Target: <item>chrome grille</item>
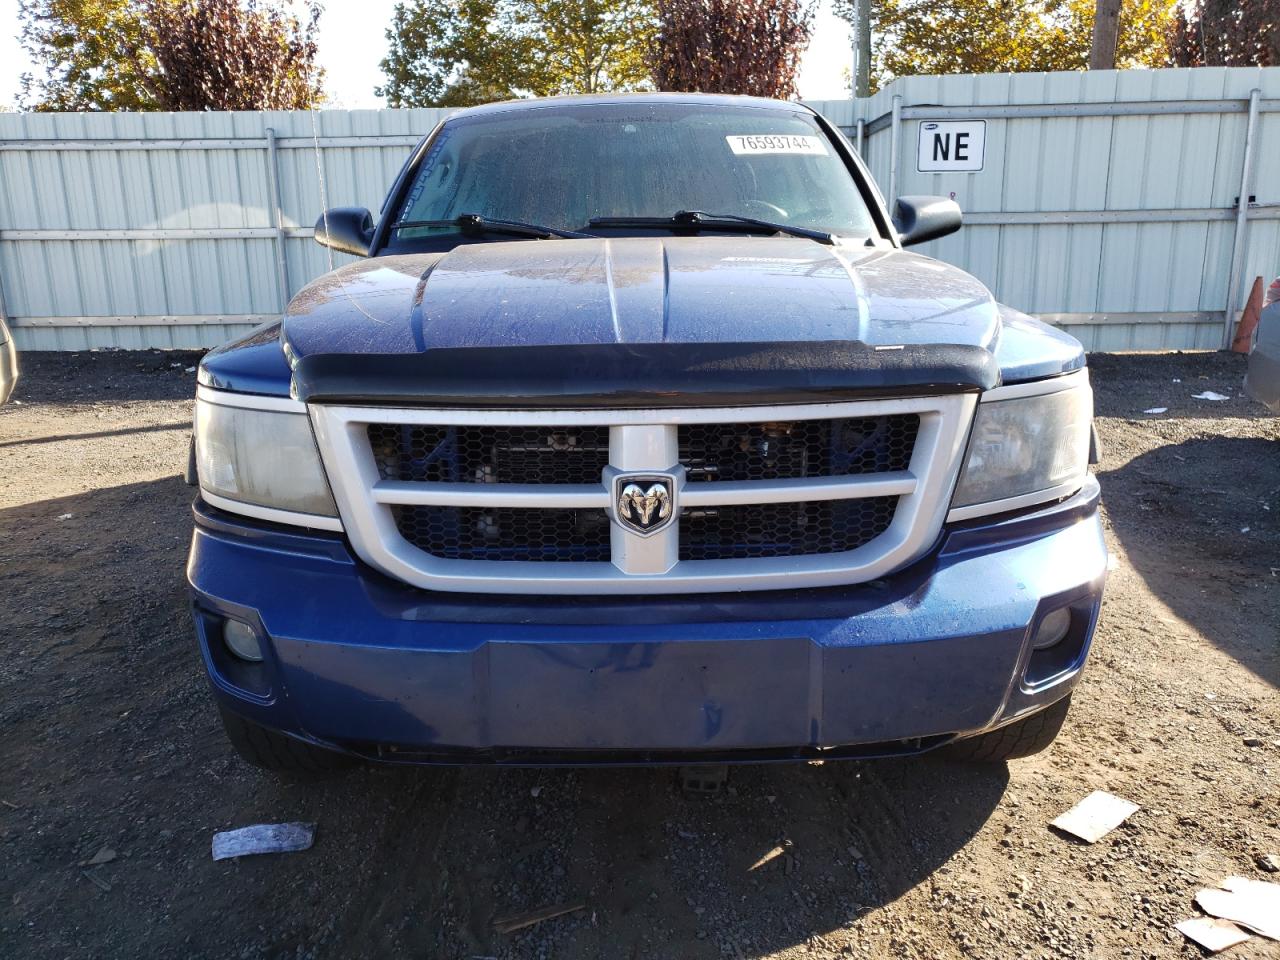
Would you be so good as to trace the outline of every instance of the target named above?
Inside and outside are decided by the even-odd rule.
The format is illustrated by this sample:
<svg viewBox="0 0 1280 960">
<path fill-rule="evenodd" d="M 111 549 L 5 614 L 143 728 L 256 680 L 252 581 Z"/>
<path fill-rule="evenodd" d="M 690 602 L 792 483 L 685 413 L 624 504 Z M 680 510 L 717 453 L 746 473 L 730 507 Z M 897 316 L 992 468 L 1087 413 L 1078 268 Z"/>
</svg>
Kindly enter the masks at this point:
<svg viewBox="0 0 1280 960">
<path fill-rule="evenodd" d="M 873 579 L 917 558 L 936 541 L 956 477 L 977 395 L 947 396 L 765 407 L 628 410 L 463 410 L 312 405 L 309 409 L 344 528 L 357 555 L 386 574 L 427 589 L 501 593 L 683 593 L 834 585 Z M 631 478 L 668 487 L 676 520 L 652 530 L 638 530 L 613 502 Z"/>
</svg>

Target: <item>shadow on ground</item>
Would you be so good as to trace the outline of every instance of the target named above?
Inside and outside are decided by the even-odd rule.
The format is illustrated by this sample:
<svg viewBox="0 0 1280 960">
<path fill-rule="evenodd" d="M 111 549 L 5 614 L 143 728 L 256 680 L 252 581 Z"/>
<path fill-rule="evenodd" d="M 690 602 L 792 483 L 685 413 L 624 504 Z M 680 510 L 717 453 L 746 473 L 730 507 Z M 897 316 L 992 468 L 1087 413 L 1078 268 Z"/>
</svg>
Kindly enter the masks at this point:
<svg viewBox="0 0 1280 960">
<path fill-rule="evenodd" d="M 23 351 L 19 353 L 19 380 L 12 399 L 19 403 L 6 405 L 0 413 L 7 418 L 21 416 L 23 406 L 35 403 L 52 403 L 67 406 L 195 398 L 195 367 L 205 351 L 175 350 L 124 351 L 120 350 L 95 350 L 76 353 L 53 351 Z"/>
<path fill-rule="evenodd" d="M 1248 398 L 1242 389 L 1248 358 L 1239 354 L 1214 352 L 1189 353 L 1117 354 L 1091 354 L 1088 359 L 1090 378 L 1095 394 L 1095 416 L 1102 418 L 1130 418 L 1144 422 L 1178 419 L 1205 421 L 1232 419 L 1251 421 L 1274 422 L 1276 417 L 1265 407 Z M 1218 401 L 1195 398 L 1209 390 L 1228 399 Z M 1148 414 L 1144 411 L 1164 408 L 1161 414 Z"/>
<path fill-rule="evenodd" d="M 1091 375 L 1096 395 L 1096 414 L 1103 423 L 1103 463 L 1098 469 L 1109 520 L 1128 562 L 1170 611 L 1259 677 L 1280 688 L 1280 639 L 1275 626 L 1280 620 L 1280 418 L 1246 397 L 1241 388 L 1247 359 L 1236 354 L 1202 353 L 1090 357 Z M 1152 627 L 1171 631 L 1175 626 L 1152 610 Z M 1223 401 L 1196 400 L 1194 396 L 1209 391 L 1231 398 Z M 1143 411 L 1168 407 L 1157 415 Z"/>
<path fill-rule="evenodd" d="M 730 791 L 717 800 L 681 796 L 672 770 L 501 770 L 368 774 L 445 792 L 438 811 L 448 824 L 442 831 L 414 805 L 400 815 L 396 833 L 408 841 L 387 848 L 389 873 L 418 879 L 405 888 L 387 889 L 341 932 L 339 951 L 445 950 L 460 956 L 534 956 L 551 938 L 557 956 L 757 956 L 782 951 L 831 933 L 858 916 L 898 898 L 947 864 L 990 816 L 1008 783 L 1005 767 L 984 769 L 920 760 L 802 766 L 738 767 L 730 772 Z M 493 932 L 491 921 L 542 905 L 583 903 L 582 913 L 509 936 Z M 394 926 L 424 900 L 446 906 L 444 930 Z"/>
<path fill-rule="evenodd" d="M 250 769 L 234 756 L 219 727 L 192 635 L 183 580 L 191 491 L 174 476 L 0 510 L 0 633 L 9 656 L 0 659 L 0 761 L 7 773 L 0 819 L 7 845 L 0 900 L 6 903 L 0 954 L 27 957 L 148 955 L 290 957 L 756 957 L 815 944 L 845 924 L 947 874 L 975 870 L 970 844 L 1005 796 L 1009 772 L 935 759 L 734 768 L 727 793 L 717 799 L 685 798 L 671 769 L 361 769 L 330 783 L 289 783 Z M 1279 562 L 1274 523 L 1260 505 L 1280 487 L 1280 444 L 1257 434 L 1273 422 L 1259 407 L 1236 399 L 1240 363 L 1210 356 L 1093 358 L 1107 457 L 1100 472 L 1111 522 L 1132 566 L 1172 611 L 1260 676 L 1279 683 L 1274 653 L 1275 592 L 1259 588 Z M 214 864 L 208 848 L 213 831 L 247 824 L 307 819 L 319 825 L 316 846 L 305 853 Z M 121 401 L 190 397 L 192 379 L 166 355 L 105 357 L 103 391 Z M 186 433 L 161 426 L 129 434 L 112 428 L 96 439 L 125 454 L 145 443 L 177 473 Z M 58 357 L 43 357 L 44 403 L 97 403 L 94 386 Z M 506 935 L 494 932 L 493 920 L 548 906 L 579 904 L 583 909 Z M 2 454 L 49 457 L 49 469 L 84 471 L 53 442 L 17 443 Z M 1234 397 L 1221 405 L 1189 399 L 1206 388 Z M 105 846 L 117 857 L 99 868 L 79 866 Z M 1169 405 L 1168 422 L 1147 424 L 1141 410 Z M 92 432 L 87 416 L 66 431 Z"/>
<path fill-rule="evenodd" d="M 1102 466 L 1097 468 L 1108 517 L 1129 563 L 1170 611 L 1272 686 L 1280 686 L 1280 640 L 1274 627 L 1280 620 L 1280 418 L 1244 395 L 1242 384 L 1247 360 L 1237 353 L 1166 353 L 1146 356 L 1097 356 L 1089 357 L 1098 417 L 1105 419 Z M 1206 402 L 1193 396 L 1210 390 L 1231 399 Z M 1152 611 L 1153 628 L 1163 626 Z M 1145 413 L 1166 406 L 1165 413 Z"/>
<path fill-rule="evenodd" d="M 1273 439 L 1206 435 L 1159 447 L 1101 475 L 1109 517 L 1129 563 L 1172 612 L 1261 678 L 1280 688 L 1280 579 L 1280 442 Z"/>
<path fill-rule="evenodd" d="M 362 769 L 333 782 L 286 783 L 242 765 L 223 738 L 205 683 L 188 616 L 182 568 L 190 530 L 190 489 L 174 478 L 101 489 L 0 511 L 0 632 L 10 653 L 0 668 L 0 761 L 7 773 L 0 816 L 7 840 L 2 896 L 11 910 L 4 935 L 12 956 L 62 956 L 86 950 L 106 955 L 277 956 L 295 951 L 322 956 L 679 956 L 683 958 L 762 955 L 819 938 L 943 871 L 994 811 L 1008 782 L 1005 768 L 977 768 L 934 759 L 735 768 L 726 794 L 713 800 L 682 796 L 673 770 Z M 213 831 L 251 823 L 306 819 L 319 824 L 318 843 L 305 853 L 214 864 L 208 850 Z M 493 920 L 535 908 L 579 902 L 584 909 L 509 935 L 493 931 Z M 105 846 L 117 859 L 91 872 L 79 866 Z"/>
</svg>

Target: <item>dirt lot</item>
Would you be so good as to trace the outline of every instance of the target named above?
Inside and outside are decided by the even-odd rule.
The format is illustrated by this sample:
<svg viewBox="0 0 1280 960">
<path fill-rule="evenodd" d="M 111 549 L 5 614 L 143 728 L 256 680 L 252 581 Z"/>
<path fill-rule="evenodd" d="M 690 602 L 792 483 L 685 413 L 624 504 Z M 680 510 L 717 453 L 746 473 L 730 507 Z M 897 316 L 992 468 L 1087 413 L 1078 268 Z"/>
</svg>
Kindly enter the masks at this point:
<svg viewBox="0 0 1280 960">
<path fill-rule="evenodd" d="M 226 745 L 207 694 L 188 619 L 182 576 L 191 494 L 176 475 L 185 458 L 194 357 L 152 354 L 29 355 L 16 403 L 0 409 L 0 681 L 0 957 L 516 957 L 523 958 L 914 957 L 1188 957 L 1200 954 L 1169 927 L 1192 914 L 1194 890 L 1233 872 L 1266 879 L 1254 857 L 1280 851 L 1280 420 L 1240 398 L 1218 403 L 1190 399 L 1205 388 L 1239 398 L 1240 358 L 1209 355 L 1094 357 L 1104 461 L 1100 469 L 1115 561 L 1089 675 L 1059 743 L 1047 754 L 992 769 L 934 760 L 738 768 L 721 799 L 684 799 L 668 770 L 363 770 L 321 785 L 285 785 L 242 764 Z M 318 842 L 306 853 L 213 863 L 208 848 L 214 830 L 279 819 L 317 821 Z M 1045 824 L 1092 789 L 1109 789 L 1143 806 L 1127 824 L 1091 848 L 1054 835 Z M 510 936 L 492 932 L 494 917 L 580 898 L 586 909 Z M 1280 956 L 1280 945 L 1254 938 L 1231 957 Z M 80 865 L 106 846 L 117 856 L 101 866 Z"/>
</svg>

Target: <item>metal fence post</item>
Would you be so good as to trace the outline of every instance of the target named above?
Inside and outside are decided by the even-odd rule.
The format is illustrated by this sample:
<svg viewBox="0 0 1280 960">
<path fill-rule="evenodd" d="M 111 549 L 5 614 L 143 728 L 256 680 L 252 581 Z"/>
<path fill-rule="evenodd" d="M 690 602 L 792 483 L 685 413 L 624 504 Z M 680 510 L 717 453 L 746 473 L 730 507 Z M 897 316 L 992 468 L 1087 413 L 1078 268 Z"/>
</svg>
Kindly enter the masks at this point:
<svg viewBox="0 0 1280 960">
<path fill-rule="evenodd" d="M 1249 207 L 1253 176 L 1253 165 L 1261 91 L 1255 87 L 1250 94 L 1239 197 L 1236 215 L 1236 225 L 1233 240 L 1226 303 L 1222 349 L 1230 349 L 1232 342 L 1247 247 Z"/>
<path fill-rule="evenodd" d="M 898 193 L 898 170 L 900 163 L 901 143 L 902 105 L 902 95 L 894 95 L 892 102 L 891 129 L 890 164 L 888 191 L 888 202 L 891 214 L 894 208 Z"/>
<path fill-rule="evenodd" d="M 281 205 L 276 131 L 269 127 L 266 131 L 268 154 L 268 178 L 269 198 L 275 230 L 275 246 L 277 274 L 282 310 L 287 306 L 290 296 L 290 288 L 286 248 L 287 237 Z"/>
<path fill-rule="evenodd" d="M 856 131 L 855 148 L 860 158 L 865 159 L 865 153 L 864 149 L 865 143 L 865 130 L 866 122 L 864 118 L 859 117 L 856 124 Z"/>
</svg>

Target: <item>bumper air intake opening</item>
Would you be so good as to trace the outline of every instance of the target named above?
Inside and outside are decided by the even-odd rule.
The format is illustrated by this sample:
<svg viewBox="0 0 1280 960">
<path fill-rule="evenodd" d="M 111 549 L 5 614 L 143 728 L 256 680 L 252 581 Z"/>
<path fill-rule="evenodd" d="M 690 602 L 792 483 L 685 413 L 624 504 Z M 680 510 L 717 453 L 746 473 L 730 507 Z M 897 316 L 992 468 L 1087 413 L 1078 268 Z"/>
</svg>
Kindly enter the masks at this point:
<svg viewBox="0 0 1280 960">
<path fill-rule="evenodd" d="M 1096 600 L 1090 597 L 1084 597 L 1068 602 L 1058 599 L 1047 601 L 1041 606 L 1030 632 L 1032 648 L 1023 677 L 1023 688 L 1029 691 L 1044 689 L 1079 669 L 1087 653 L 1087 643 L 1098 608 Z"/>
<path fill-rule="evenodd" d="M 272 696 L 272 672 L 265 659 L 264 632 L 259 625 L 240 618 L 233 619 L 196 607 L 195 618 L 201 642 L 212 667 L 212 673 L 221 686 L 230 688 L 232 692 L 260 702 L 269 700 Z M 257 643 L 259 654 L 263 659 L 251 662 L 235 652 L 227 641 L 232 640 L 243 648 L 244 626 L 249 627 Z M 227 633 L 230 624 L 238 624 Z"/>
</svg>

